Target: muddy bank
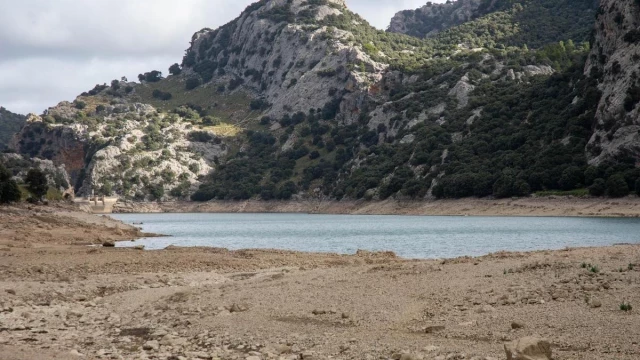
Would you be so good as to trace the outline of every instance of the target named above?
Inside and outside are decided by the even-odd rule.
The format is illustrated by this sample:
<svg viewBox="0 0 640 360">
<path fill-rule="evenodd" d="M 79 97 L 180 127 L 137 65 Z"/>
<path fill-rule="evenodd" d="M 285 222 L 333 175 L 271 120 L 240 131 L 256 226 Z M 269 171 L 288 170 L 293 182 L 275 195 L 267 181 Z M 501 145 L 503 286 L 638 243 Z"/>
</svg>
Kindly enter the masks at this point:
<svg viewBox="0 0 640 360">
<path fill-rule="evenodd" d="M 495 200 L 485 199 L 439 200 L 429 201 L 398 201 L 394 200 L 378 201 L 266 201 L 214 201 L 205 203 L 183 202 L 151 203 L 119 203 L 114 210 L 120 213 L 196 213 L 200 212 L 209 213 L 298 213 L 376 215 L 438 215 L 481 216 L 560 216 L 605 217 L 640 217 L 640 197 L 631 197 L 620 199 L 545 197 L 540 198 L 506 199 Z"/>
<path fill-rule="evenodd" d="M 61 202 L 45 206 L 23 204 L 7 206 L 0 206 L 0 246 L 19 247 L 28 247 L 48 245 L 79 245 L 102 244 L 106 242 L 125 241 L 154 235 L 143 233 L 137 228 L 105 216 L 93 215 L 83 211 L 74 205 Z"/>
</svg>

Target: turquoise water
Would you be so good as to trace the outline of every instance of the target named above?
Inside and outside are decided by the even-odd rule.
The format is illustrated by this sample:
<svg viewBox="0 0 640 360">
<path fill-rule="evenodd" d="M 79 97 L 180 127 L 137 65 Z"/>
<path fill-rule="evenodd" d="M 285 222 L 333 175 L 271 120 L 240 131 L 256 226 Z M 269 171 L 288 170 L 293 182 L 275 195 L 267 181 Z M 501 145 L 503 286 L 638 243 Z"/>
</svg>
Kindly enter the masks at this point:
<svg viewBox="0 0 640 360">
<path fill-rule="evenodd" d="M 122 242 L 119 246 L 145 245 L 148 250 L 165 248 L 170 245 L 185 246 L 206 246 L 233 249 L 259 248 L 352 254 L 359 249 L 375 251 L 393 251 L 400 256 L 408 258 L 446 258 L 462 256 L 479 256 L 498 251 L 520 251 L 613 245 L 619 243 L 640 243 L 640 219 L 592 218 L 510 217 L 443 217 L 421 216 L 361 216 L 339 215 L 275 214 L 118 214 L 112 216 L 129 224 L 142 223 L 142 231 L 168 235 L 172 237 L 142 239 L 134 243 Z"/>
</svg>

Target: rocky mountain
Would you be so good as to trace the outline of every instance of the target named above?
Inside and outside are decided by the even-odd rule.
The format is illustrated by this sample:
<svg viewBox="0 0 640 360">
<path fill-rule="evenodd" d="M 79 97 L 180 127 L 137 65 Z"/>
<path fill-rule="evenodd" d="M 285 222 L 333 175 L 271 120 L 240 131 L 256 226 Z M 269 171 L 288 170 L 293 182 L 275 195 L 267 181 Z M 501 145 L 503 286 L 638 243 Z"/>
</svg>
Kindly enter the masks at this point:
<svg viewBox="0 0 640 360">
<path fill-rule="evenodd" d="M 510 197 L 541 191 L 559 191 L 594 188 L 593 193 L 623 194 L 634 188 L 640 175 L 633 158 L 598 157 L 589 143 L 601 131 L 595 121 L 608 109 L 597 105 L 613 83 L 594 69 L 593 50 L 585 40 L 596 16 L 592 1 L 464 1 L 436 6 L 443 13 L 465 13 L 425 38 L 376 30 L 339 0 L 261 0 L 249 6 L 238 18 L 217 29 L 204 29 L 195 33 L 181 63 L 172 65 L 166 78 L 157 69 L 140 75 L 136 83 L 123 78 L 82 93 L 73 103 L 63 102 L 39 116 L 33 115 L 11 144 L 16 151 L 65 165 L 74 188 L 81 193 L 97 190 L 137 201 L 188 198 L 198 201 L 217 199 L 363 198 L 367 199 L 483 196 Z M 596 28 L 596 39 L 610 35 L 605 28 Z M 613 40 L 602 52 L 616 52 Z M 598 22 L 607 22 L 600 8 Z"/>
<path fill-rule="evenodd" d="M 620 157 L 629 157 L 636 160 L 640 159 L 640 107 L 637 106 L 640 101 L 640 39 L 640 2 L 631 0 L 616 1 L 610 0 L 602 0 L 597 16 L 595 41 L 584 72 L 598 81 L 602 96 L 597 108 L 595 128 L 588 145 L 590 164 L 599 164 Z"/>
<path fill-rule="evenodd" d="M 414 10 L 405 10 L 397 13 L 392 19 L 387 31 L 396 33 L 400 33 L 421 38 L 426 37 L 431 37 L 442 31 L 472 20 L 487 13 L 495 7 L 497 0 L 488 1 L 480 0 L 459 0 L 457 1 L 448 1 L 445 3 L 439 3 L 429 2 L 422 7 Z"/>
<path fill-rule="evenodd" d="M 13 113 L 9 111 L 3 107 L 0 107 L 0 150 L 6 149 L 12 137 L 16 133 L 21 129 L 25 122 L 25 116 Z"/>
<path fill-rule="evenodd" d="M 459 0 L 455 1 L 449 0 L 445 3 L 428 3 L 419 9 L 401 11 L 392 18 L 388 31 L 422 38 L 429 37 L 436 37 L 439 33 L 470 22 L 482 19 L 474 24 L 475 28 L 487 26 L 494 32 L 507 32 L 508 36 L 497 38 L 503 45 L 527 46 L 537 48 L 552 42 L 571 40 L 578 42 L 589 40 L 593 27 L 593 20 L 597 6 L 597 0 Z"/>
</svg>

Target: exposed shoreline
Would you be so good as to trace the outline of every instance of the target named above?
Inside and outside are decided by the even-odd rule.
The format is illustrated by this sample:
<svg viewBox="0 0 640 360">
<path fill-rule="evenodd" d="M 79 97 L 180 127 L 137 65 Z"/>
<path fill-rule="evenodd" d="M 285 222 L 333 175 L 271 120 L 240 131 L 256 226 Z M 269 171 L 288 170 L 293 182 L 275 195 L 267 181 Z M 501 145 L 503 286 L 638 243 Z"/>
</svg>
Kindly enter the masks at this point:
<svg viewBox="0 0 640 360">
<path fill-rule="evenodd" d="M 298 213 L 321 214 L 378 215 L 422 215 L 445 216 L 537 216 L 568 217 L 640 217 L 640 197 L 628 197 L 620 199 L 556 197 L 533 197 L 516 199 L 471 199 L 420 201 L 399 201 L 395 200 L 375 201 L 327 201 L 313 200 L 271 201 L 267 202 L 255 200 L 239 201 L 213 201 L 204 203 L 186 202 L 143 203 L 121 202 L 116 206 L 115 213 Z"/>
<path fill-rule="evenodd" d="M 637 295 L 640 291 L 640 246 L 632 245 L 526 252 L 500 252 L 484 256 L 417 260 L 403 259 L 390 252 L 376 253 L 361 251 L 354 255 L 311 253 L 276 250 L 230 250 L 214 248 L 169 248 L 153 252 L 130 248 L 87 247 L 83 245 L 112 241 L 134 240 L 144 236 L 139 230 L 108 217 L 88 214 L 61 203 L 46 207 L 22 206 L 0 207 L 0 358 L 4 360 L 103 359 L 282 359 L 286 360 L 305 359 L 504 359 L 504 344 L 532 334 L 550 339 L 555 359 L 633 360 L 640 355 L 636 340 L 640 335 Z M 626 301 L 635 306 L 631 312 L 620 311 L 620 304 Z"/>
</svg>

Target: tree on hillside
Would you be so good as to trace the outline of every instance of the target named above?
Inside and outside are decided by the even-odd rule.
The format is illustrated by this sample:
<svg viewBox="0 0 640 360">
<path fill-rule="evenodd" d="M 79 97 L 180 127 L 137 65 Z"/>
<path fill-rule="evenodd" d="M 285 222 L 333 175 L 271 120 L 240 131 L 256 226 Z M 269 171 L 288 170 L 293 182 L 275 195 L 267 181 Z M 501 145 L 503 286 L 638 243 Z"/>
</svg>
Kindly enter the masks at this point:
<svg viewBox="0 0 640 360">
<path fill-rule="evenodd" d="M 176 63 L 172 65 L 171 66 L 169 69 L 169 73 L 173 75 L 180 75 L 182 70 L 179 64 L 177 63 Z"/>
<path fill-rule="evenodd" d="M 4 204 L 19 201 L 21 197 L 20 189 L 15 181 L 11 179 L 11 173 L 0 163 L 0 203 Z"/>
<path fill-rule="evenodd" d="M 629 195 L 630 190 L 628 185 L 623 175 L 617 174 L 610 177 L 607 181 L 607 192 L 610 197 L 617 198 L 624 197 Z"/>
<path fill-rule="evenodd" d="M 155 70 L 153 70 L 153 71 L 138 75 L 138 78 L 140 82 L 146 81 L 151 83 L 156 82 L 162 80 L 162 72 Z"/>
<path fill-rule="evenodd" d="M 25 179 L 25 183 L 27 184 L 27 188 L 36 199 L 39 200 L 43 198 L 46 194 L 48 190 L 48 182 L 46 177 L 44 173 L 38 169 L 34 168 L 29 170 Z"/>
</svg>

